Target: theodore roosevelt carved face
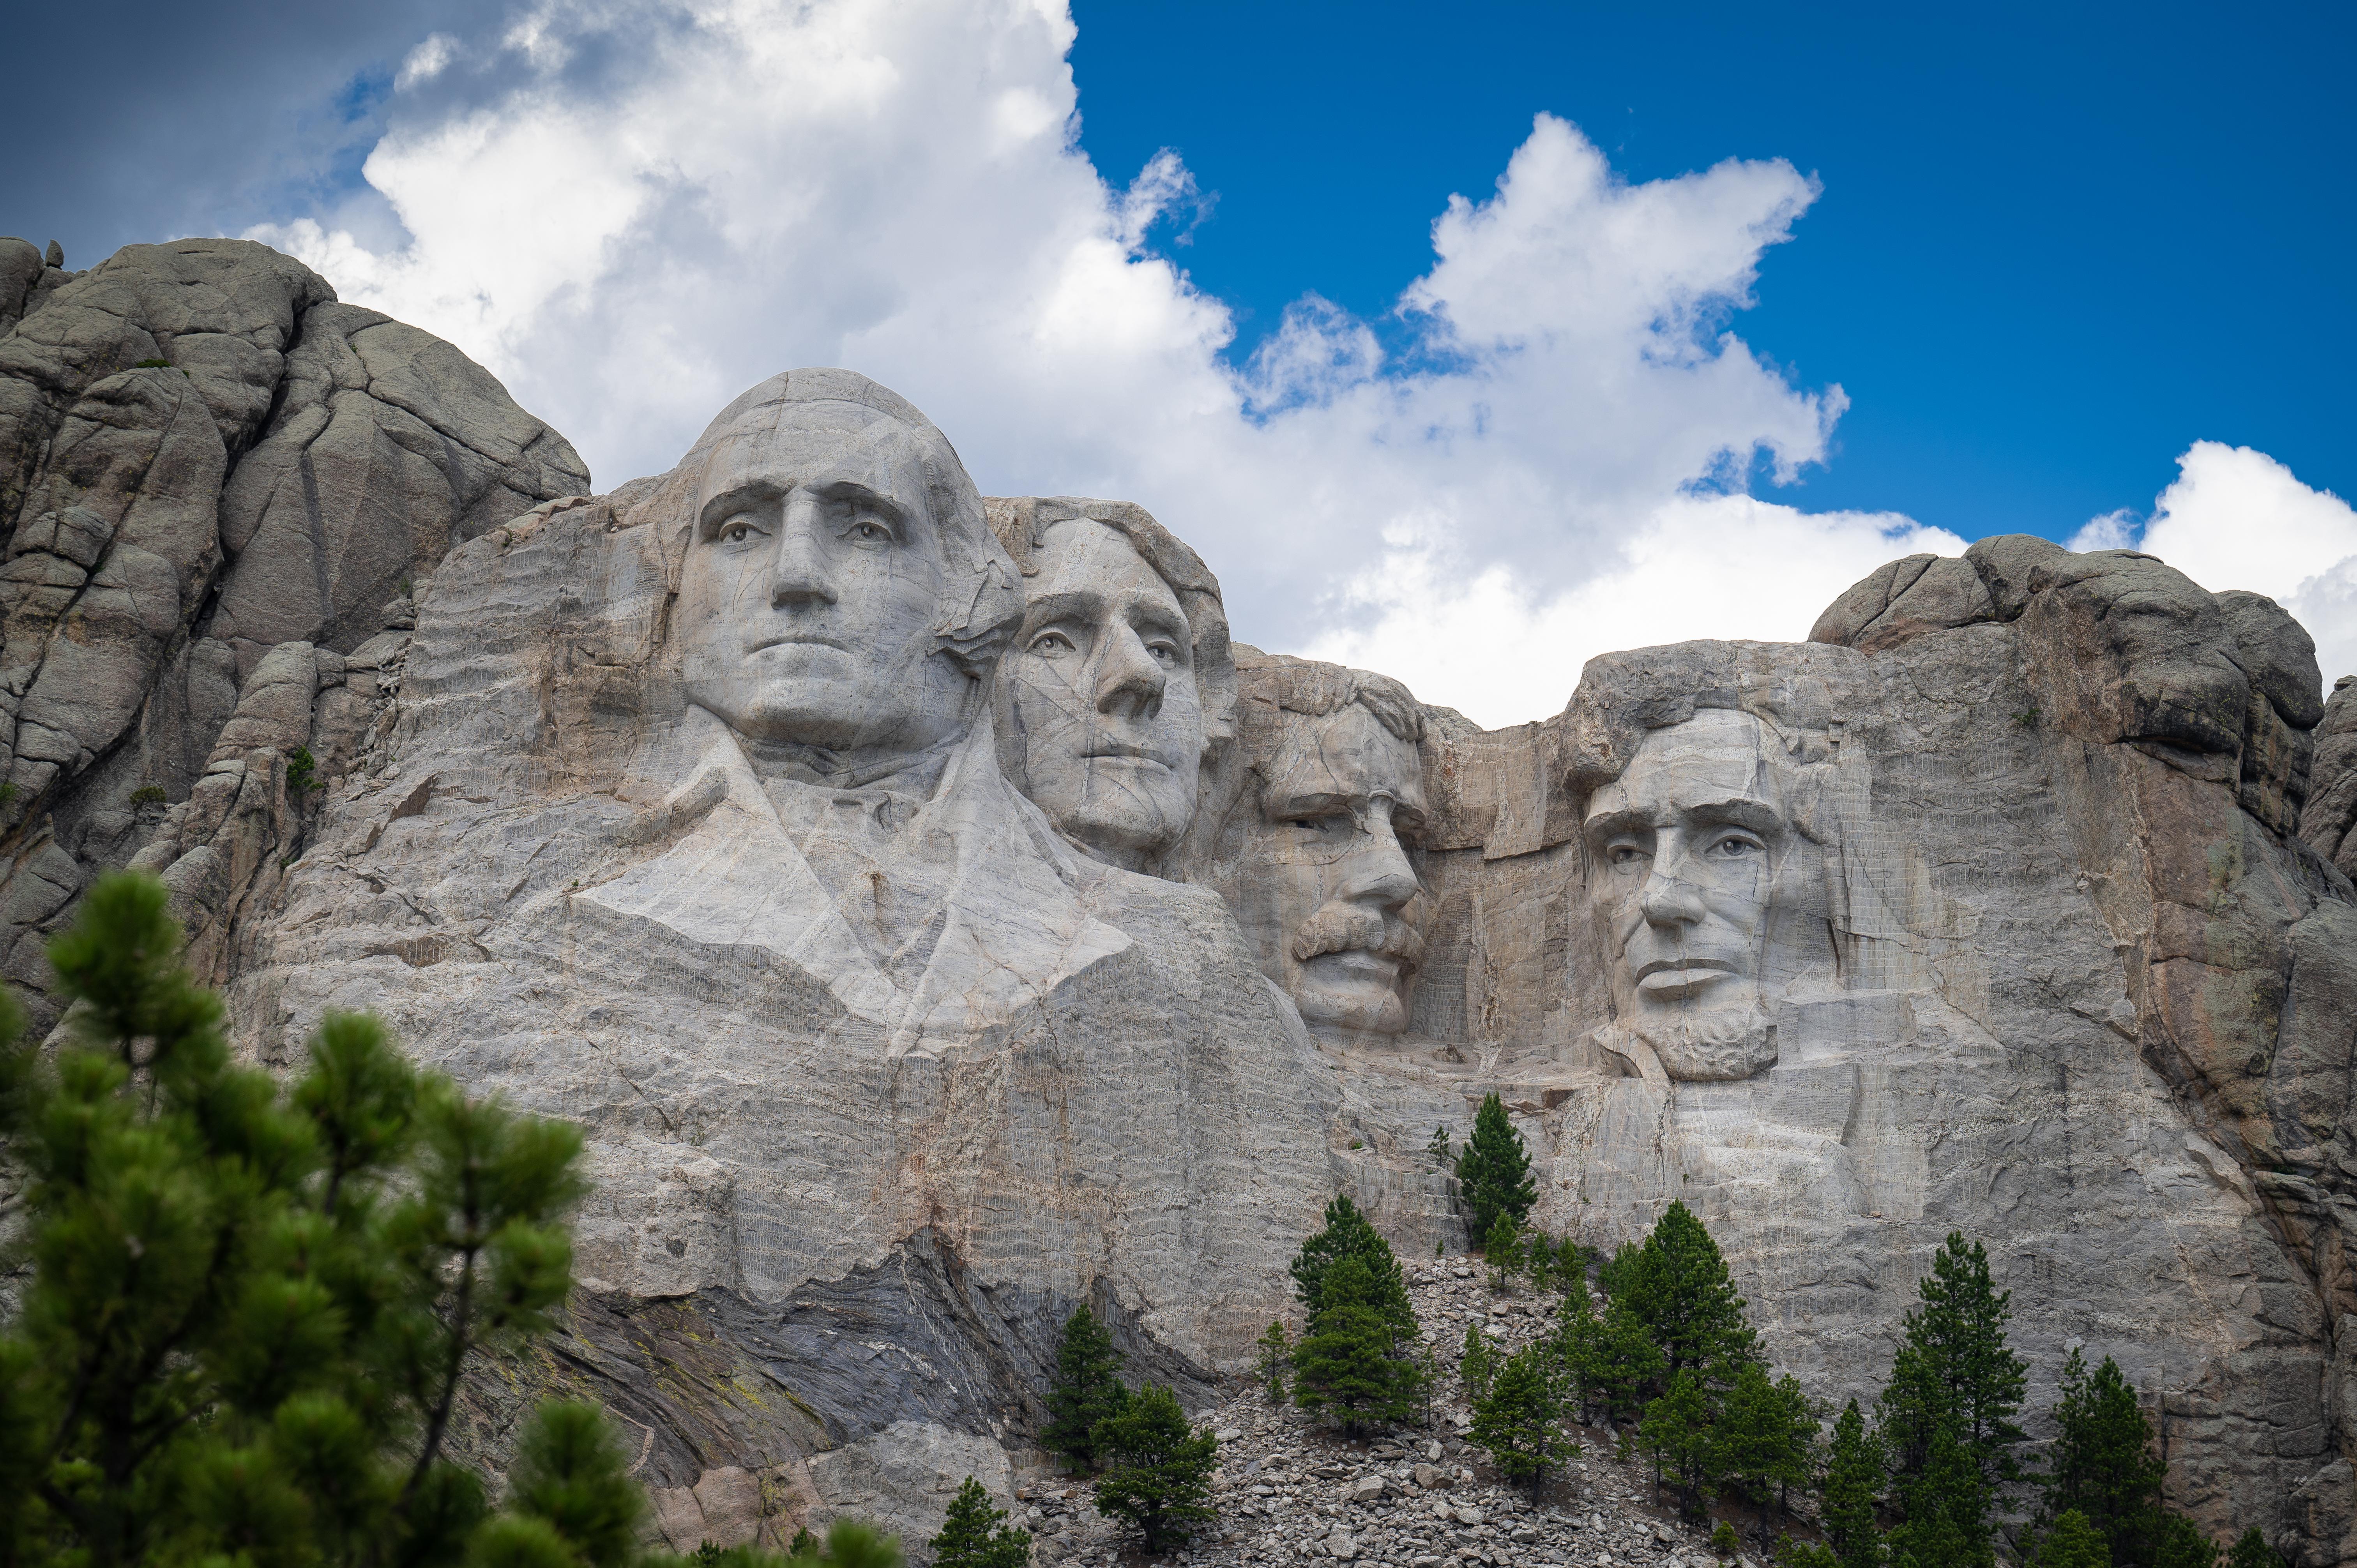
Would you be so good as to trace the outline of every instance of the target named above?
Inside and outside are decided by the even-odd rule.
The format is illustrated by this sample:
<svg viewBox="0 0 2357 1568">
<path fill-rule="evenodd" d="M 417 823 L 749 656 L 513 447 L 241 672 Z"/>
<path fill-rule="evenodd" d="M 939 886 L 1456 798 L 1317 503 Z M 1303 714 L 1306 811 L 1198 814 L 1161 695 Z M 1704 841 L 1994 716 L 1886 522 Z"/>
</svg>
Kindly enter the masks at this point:
<svg viewBox="0 0 2357 1568">
<path fill-rule="evenodd" d="M 1011 779 L 1065 832 L 1106 862 L 1135 871 L 1159 859 L 1185 834 L 1195 811 L 1206 735 L 1192 629 L 1178 596 L 1120 529 L 1080 516 L 1048 525 L 1035 548 L 1026 618 L 997 673 L 1000 758 Z"/>
<path fill-rule="evenodd" d="M 940 462 L 905 422 L 850 401 L 792 402 L 720 437 L 706 458 L 683 563 L 677 607 L 686 695 L 751 741 L 815 748 L 845 760 L 920 752 L 963 732 L 975 682 L 938 635 L 950 578 L 930 465 Z"/>
<path fill-rule="evenodd" d="M 1399 1035 L 1408 1026 L 1407 989 L 1424 950 L 1409 908 L 1423 888 L 1406 845 L 1424 819 L 1426 801 L 1416 746 L 1422 715 L 1405 689 L 1381 676 L 1301 661 L 1274 660 L 1243 673 L 1240 682 L 1249 719 L 1245 743 L 1252 779 L 1220 846 L 1220 888 L 1263 953 L 1263 969 L 1293 997 L 1306 1022 L 1322 1034 Z"/>
<path fill-rule="evenodd" d="M 1795 826 L 1783 747 L 1758 719 L 1739 712 L 1705 708 L 1684 723 L 1650 732 L 1620 779 L 1595 791 L 1584 820 L 1588 902 L 1604 939 L 1617 1022 L 1650 1043 L 1674 1079 L 1741 1079 L 1773 1061 L 1776 1049 L 1761 1001 L 1761 983 L 1780 883 L 1803 840 Z"/>
</svg>

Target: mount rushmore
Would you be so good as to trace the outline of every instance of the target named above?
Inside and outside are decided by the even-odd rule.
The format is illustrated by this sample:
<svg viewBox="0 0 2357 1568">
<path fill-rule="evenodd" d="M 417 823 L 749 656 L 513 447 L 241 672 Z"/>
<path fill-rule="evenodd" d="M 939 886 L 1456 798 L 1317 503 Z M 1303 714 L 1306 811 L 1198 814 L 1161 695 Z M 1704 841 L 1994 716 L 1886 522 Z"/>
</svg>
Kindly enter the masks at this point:
<svg viewBox="0 0 2357 1568">
<path fill-rule="evenodd" d="M 791 370 L 739 396 L 669 472 L 597 492 L 573 450 L 450 345 L 335 297 L 307 269 L 255 243 L 206 240 L 129 248 L 91 271 L 0 241 L 0 841 L 6 976 L 50 1022 L 42 947 L 102 867 L 160 875 L 252 1058 L 286 1063 L 326 1010 L 372 1008 L 431 1066 L 586 1130 L 597 1191 L 576 1228 L 581 1281 L 565 1335 L 475 1391 L 470 1440 L 490 1450 L 530 1392 L 587 1390 L 623 1422 L 673 1534 L 778 1532 L 861 1500 L 997 1477 L 1034 1434 L 1057 1326 L 1090 1302 L 1136 1366 L 1200 1401 L 1291 1296 L 1285 1263 L 1334 1192 L 1350 1192 L 1403 1250 L 1468 1242 L 1424 1142 L 1499 1092 L 1537 1155 L 1540 1225 L 1609 1249 L 1683 1197 L 1724 1242 L 1771 1358 L 1830 1402 L 1875 1386 L 1928 1256 L 1952 1229 L 1986 1240 L 2042 1410 L 2069 1347 L 2115 1356 L 2157 1418 L 2179 1505 L 2222 1528 L 2262 1498 L 2308 1564 L 2357 1564 L 2357 692 L 2324 689 L 2309 634 L 2268 598 L 2197 585 L 2157 558 L 2007 535 L 1886 565 L 1828 607 L 1804 644 L 1697 641 L 1591 660 L 1555 718 L 1486 731 L 1379 674 L 1267 653 L 1232 638 L 1212 570 L 1135 502 L 980 496 L 948 438 L 901 397 L 847 370 Z"/>
</svg>

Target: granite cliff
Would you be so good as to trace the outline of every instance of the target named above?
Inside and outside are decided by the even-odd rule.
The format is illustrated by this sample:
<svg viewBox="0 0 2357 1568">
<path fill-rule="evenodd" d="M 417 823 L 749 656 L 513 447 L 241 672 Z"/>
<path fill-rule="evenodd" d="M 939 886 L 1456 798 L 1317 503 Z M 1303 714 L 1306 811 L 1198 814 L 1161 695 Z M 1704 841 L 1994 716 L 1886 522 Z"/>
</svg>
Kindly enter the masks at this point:
<svg viewBox="0 0 2357 1568">
<path fill-rule="evenodd" d="M 566 1335 L 479 1390 L 470 1440 L 490 1453 L 531 1390 L 588 1388 L 630 1425 L 673 1539 L 747 1538 L 899 1497 L 913 1530 L 969 1470 L 1003 1487 L 1036 1424 L 1056 1326 L 1092 1301 L 1134 1361 L 1201 1402 L 1289 1296 L 1283 1265 L 1333 1190 L 1352 1191 L 1405 1251 L 1466 1241 L 1423 1144 L 1499 1091 L 1541 1157 L 1540 1224 L 1609 1248 L 1683 1197 L 1726 1244 L 1772 1358 L 1833 1402 L 1878 1382 L 1918 1273 L 1952 1229 L 1987 1241 L 2043 1408 L 2068 1346 L 2115 1356 L 2160 1419 L 2177 1501 L 2209 1524 L 2290 1534 L 2309 1565 L 2357 1563 L 2357 693 L 2324 690 L 2308 634 L 2268 599 L 2196 585 L 2158 559 L 2010 536 L 1886 566 L 1837 598 L 1804 644 L 1695 642 L 1593 660 L 1554 719 L 1485 732 L 1384 678 L 1235 643 L 1206 564 L 1133 502 L 978 496 L 945 437 L 899 397 L 845 371 L 793 371 L 747 392 L 671 471 L 595 495 L 572 452 L 447 344 L 349 306 L 287 259 L 229 241 L 135 248 L 78 276 L 0 243 L 1 471 L 10 977 L 38 988 L 38 943 L 100 865 L 136 864 L 166 877 L 250 1053 L 284 1062 L 328 1008 L 374 1007 L 434 1066 L 586 1128 L 600 1190 L 579 1224 L 582 1285 Z"/>
</svg>

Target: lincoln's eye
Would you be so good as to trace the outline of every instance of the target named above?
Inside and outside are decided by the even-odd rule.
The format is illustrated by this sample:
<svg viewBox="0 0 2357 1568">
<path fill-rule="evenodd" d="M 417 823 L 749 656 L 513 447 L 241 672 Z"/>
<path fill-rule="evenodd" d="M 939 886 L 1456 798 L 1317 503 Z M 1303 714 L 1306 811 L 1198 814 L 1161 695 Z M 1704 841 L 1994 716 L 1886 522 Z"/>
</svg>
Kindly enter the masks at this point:
<svg viewBox="0 0 2357 1568">
<path fill-rule="evenodd" d="M 1607 851 L 1608 857 L 1615 866 L 1631 865 L 1643 857 L 1642 851 L 1635 844 L 1622 843 L 1609 845 Z"/>
<path fill-rule="evenodd" d="M 1762 852 L 1765 846 L 1747 833 L 1730 833 L 1714 842 L 1707 853 L 1721 858 L 1743 858 Z"/>
</svg>

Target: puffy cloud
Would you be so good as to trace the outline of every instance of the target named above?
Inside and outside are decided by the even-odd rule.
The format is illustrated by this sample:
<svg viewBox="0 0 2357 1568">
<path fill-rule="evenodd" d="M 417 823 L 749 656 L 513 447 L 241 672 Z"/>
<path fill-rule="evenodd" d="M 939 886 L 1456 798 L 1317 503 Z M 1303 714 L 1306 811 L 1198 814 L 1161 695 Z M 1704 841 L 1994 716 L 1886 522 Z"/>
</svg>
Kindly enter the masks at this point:
<svg viewBox="0 0 2357 1568">
<path fill-rule="evenodd" d="M 2130 513 L 2119 512 L 2092 520 L 2072 541 L 2073 549 L 2135 548 L 2162 558 L 2213 591 L 2239 588 L 2268 595 L 2294 614 L 2315 638 L 2324 678 L 2357 671 L 2357 511 L 2337 495 L 2303 485 L 2287 466 L 2253 448 L 2199 440 L 2179 458 L 2179 476 L 2157 498 L 2152 516 L 2139 527 Z"/>
<path fill-rule="evenodd" d="M 1225 583 L 1238 634 L 1269 648 L 1316 649 L 1389 671 L 1487 724 L 1516 722 L 1559 707 L 1589 654 L 1688 636 L 1797 637 L 1831 596 L 1895 552 L 1956 543 L 1896 518 L 1806 515 L 1738 493 L 1758 467 L 1787 479 L 1823 456 L 1844 395 L 1796 387 L 1726 328 L 1749 296 L 1762 251 L 1788 237 L 1817 190 L 1786 162 L 1727 162 L 1682 177 L 1630 185 L 1573 125 L 1541 114 L 1491 194 L 1450 198 L 1434 225 L 1435 265 L 1402 295 L 1394 360 L 1368 323 L 1306 296 L 1241 370 L 1226 360 L 1233 321 L 1152 242 L 1203 220 L 1211 201 L 1168 153 L 1125 183 L 1108 183 L 1077 145 L 1070 14 L 1055 0 L 541 0 L 499 32 L 420 44 L 364 174 L 404 232 L 387 243 L 361 214 L 318 213 L 253 231 L 317 264 L 344 294 L 457 340 L 576 442 L 604 485 L 668 466 L 726 400 L 783 366 L 847 364 L 896 387 L 951 433 L 987 491 L 1113 495 L 1141 501 L 1200 550 Z"/>
</svg>

